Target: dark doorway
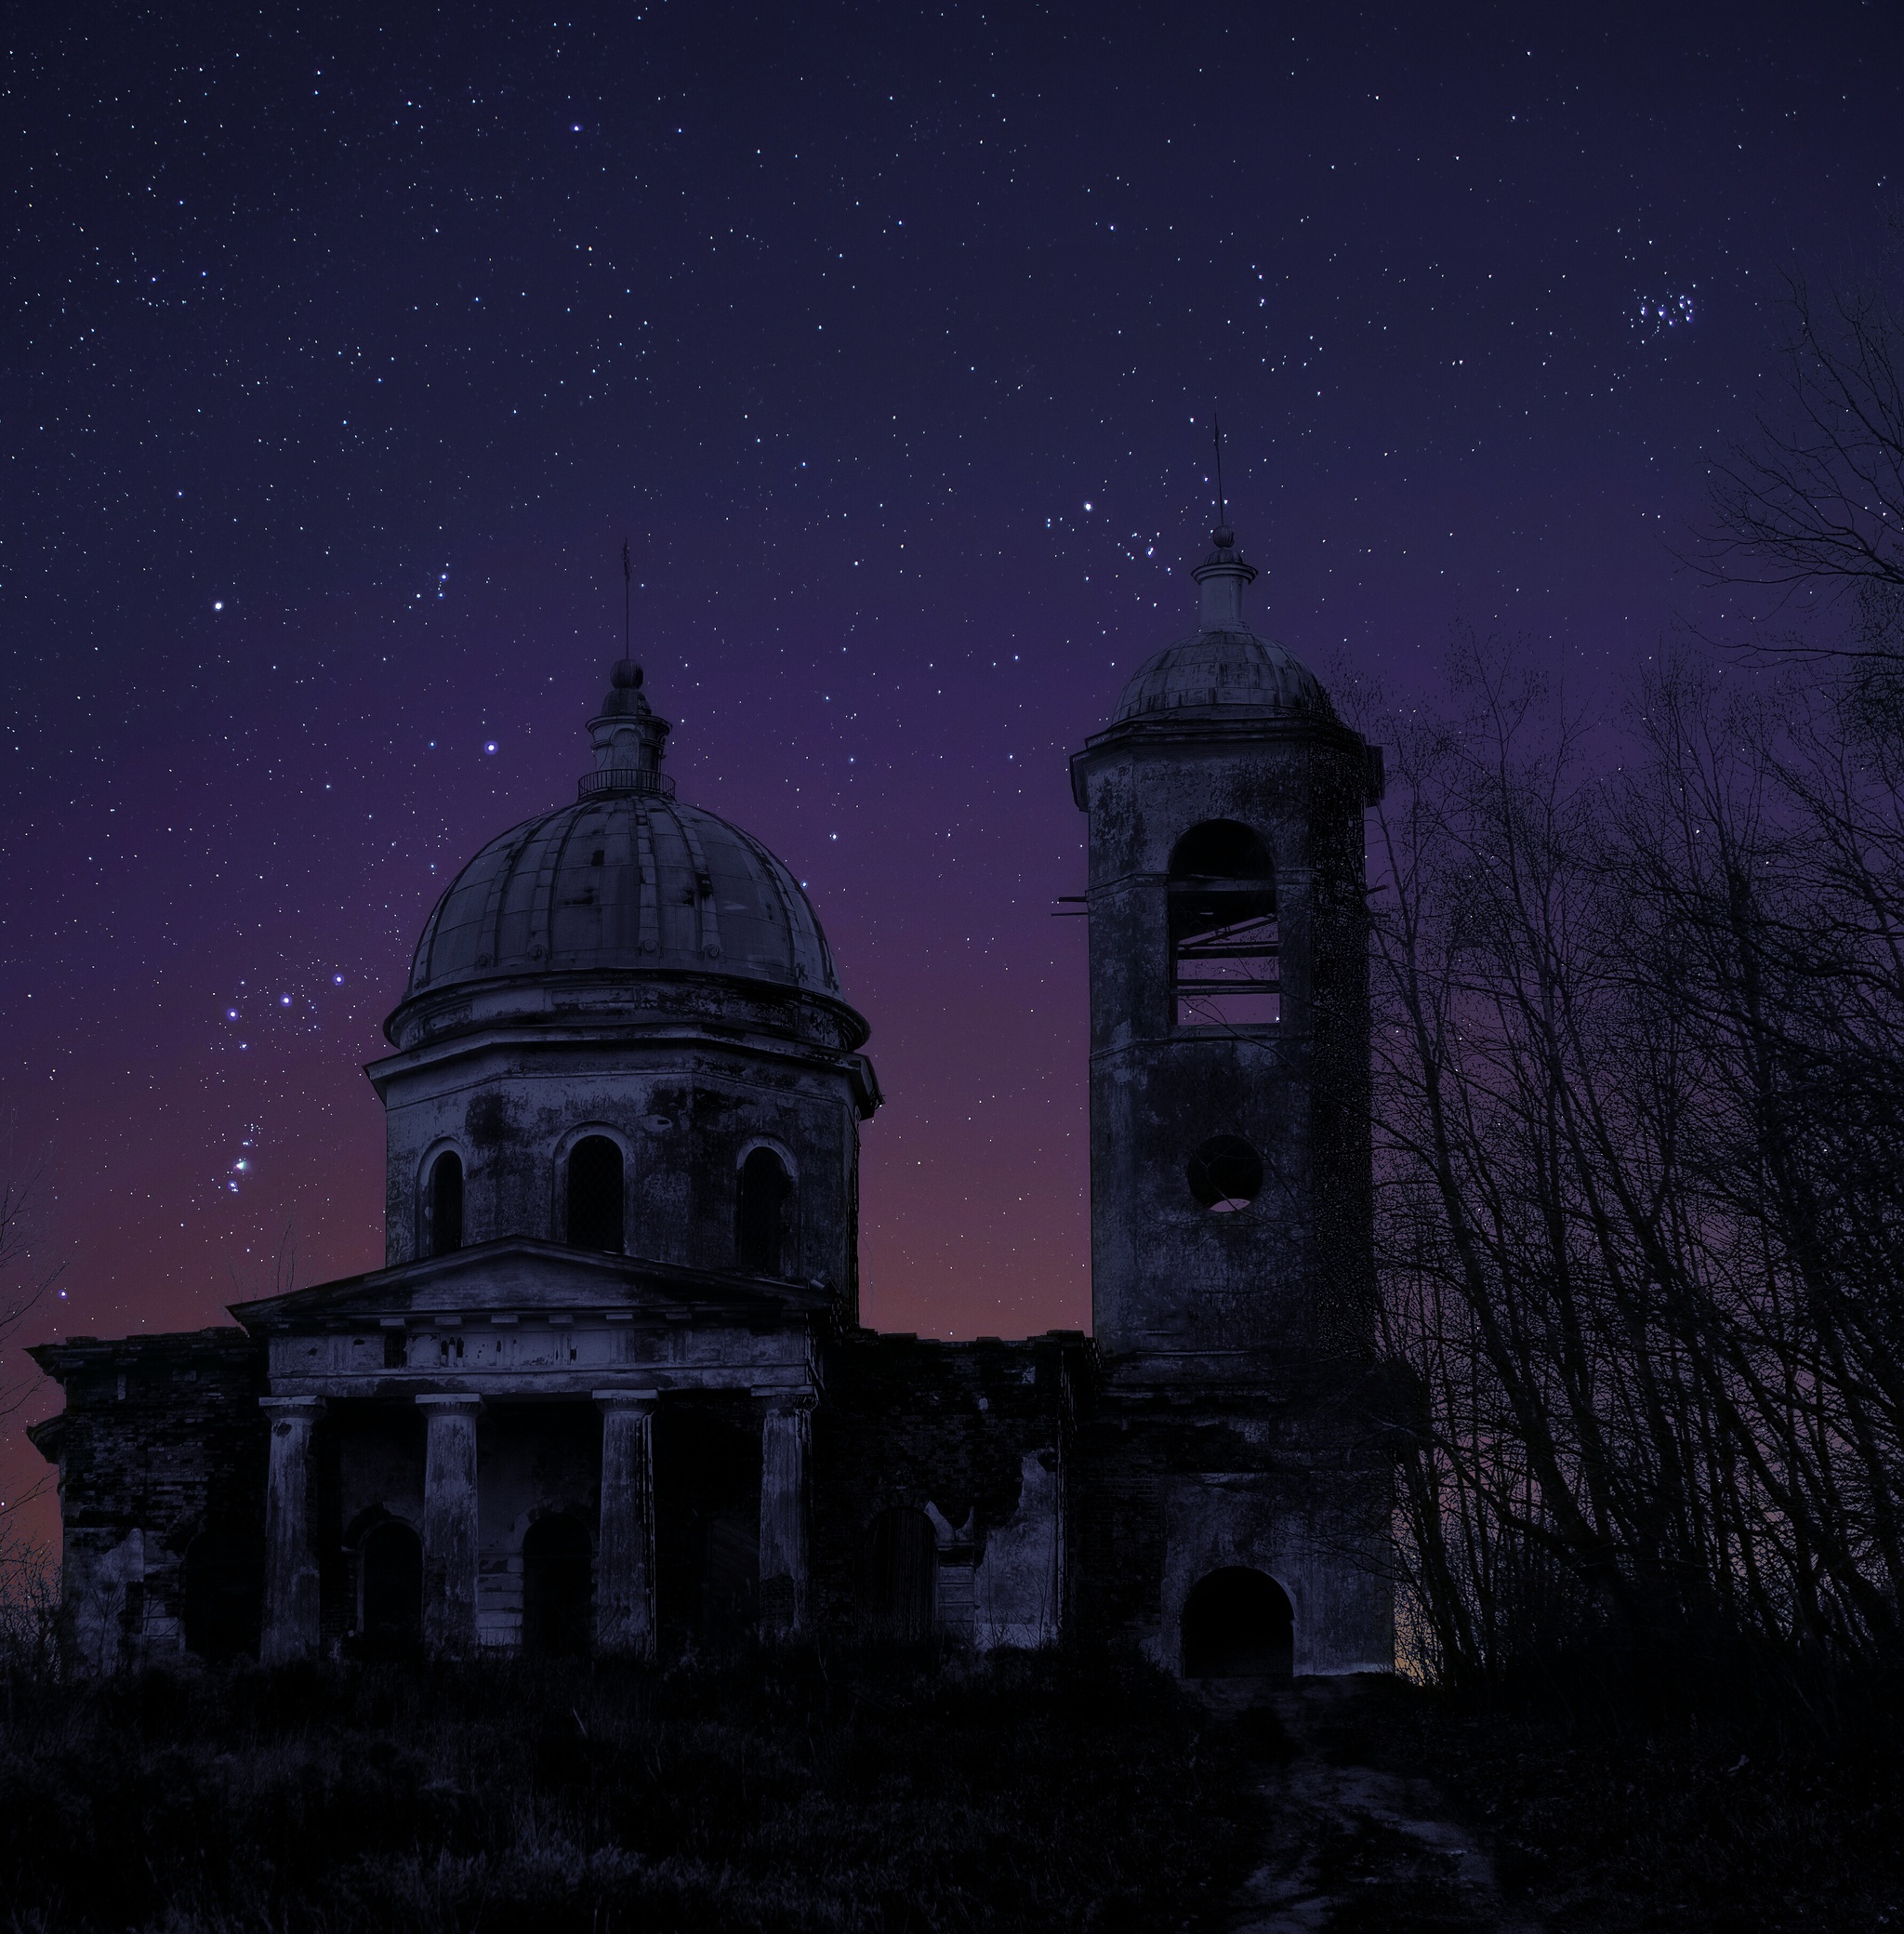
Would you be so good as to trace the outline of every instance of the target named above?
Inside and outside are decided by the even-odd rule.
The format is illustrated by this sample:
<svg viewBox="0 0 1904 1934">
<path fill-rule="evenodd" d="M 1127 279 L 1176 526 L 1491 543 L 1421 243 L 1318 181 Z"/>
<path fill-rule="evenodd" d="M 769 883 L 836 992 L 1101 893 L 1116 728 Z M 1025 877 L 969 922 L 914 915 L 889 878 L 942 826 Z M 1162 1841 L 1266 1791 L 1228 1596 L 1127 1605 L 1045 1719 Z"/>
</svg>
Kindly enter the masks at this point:
<svg viewBox="0 0 1904 1934">
<path fill-rule="evenodd" d="M 1196 1585 L 1185 1603 L 1182 1620 L 1183 1673 L 1190 1678 L 1289 1677 L 1293 1670 L 1293 1612 L 1283 1588 L 1263 1573 L 1236 1566 L 1210 1573 Z"/>
<path fill-rule="evenodd" d="M 740 1267 L 757 1274 L 778 1277 L 783 1273 L 786 1225 L 792 1183 L 783 1163 L 772 1148 L 756 1147 L 747 1154 L 739 1173 L 737 1248 Z"/>
<path fill-rule="evenodd" d="M 606 1136 L 591 1135 L 580 1140 L 570 1152 L 567 1168 L 567 1240 L 573 1247 L 621 1253 L 625 1246 L 624 1198 L 624 1161 L 621 1147 Z"/>
<path fill-rule="evenodd" d="M 421 1647 L 423 1556 L 421 1540 L 412 1526 L 396 1519 L 389 1519 L 371 1528 L 360 1541 L 362 1644 L 368 1652 L 403 1656 Z"/>
<path fill-rule="evenodd" d="M 208 1530 L 200 1531 L 188 1545 L 184 1558 L 184 1618 L 186 1649 L 211 1663 L 257 1650 L 260 1610 L 258 1569 L 245 1546 L 227 1532 Z"/>
<path fill-rule="evenodd" d="M 592 1643 L 592 1552 L 588 1531 L 574 1517 L 560 1513 L 536 1519 L 525 1535 L 522 1547 L 523 1649 L 542 1656 L 575 1656 L 587 1651 Z"/>
<path fill-rule="evenodd" d="M 750 1640 L 759 1620 L 759 1510 L 762 1450 L 760 1419 L 748 1401 L 683 1396 L 663 1401 L 656 1413 L 654 1440 L 658 1617 L 663 1643 L 673 1649 L 691 1644 L 722 1649 Z"/>
<path fill-rule="evenodd" d="M 429 1253 L 441 1256 L 457 1251 L 463 1243 L 464 1176 L 460 1157 L 453 1151 L 446 1151 L 437 1157 L 430 1172 L 428 1243 Z"/>
<path fill-rule="evenodd" d="M 930 1518 L 920 1511 L 897 1506 L 876 1517 L 867 1533 L 865 1579 L 866 1609 L 876 1632 L 908 1643 L 927 1637 L 936 1625 L 937 1537 Z"/>
</svg>

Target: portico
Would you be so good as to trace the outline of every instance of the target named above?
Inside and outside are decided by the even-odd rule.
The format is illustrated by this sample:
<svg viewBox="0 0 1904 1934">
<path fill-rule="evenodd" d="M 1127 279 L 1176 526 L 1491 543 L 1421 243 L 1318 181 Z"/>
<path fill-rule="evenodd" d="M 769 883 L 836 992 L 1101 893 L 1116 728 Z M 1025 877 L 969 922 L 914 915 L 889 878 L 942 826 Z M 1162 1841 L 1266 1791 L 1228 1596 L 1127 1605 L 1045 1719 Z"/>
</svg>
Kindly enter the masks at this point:
<svg viewBox="0 0 1904 1934">
<path fill-rule="evenodd" d="M 274 1661 L 311 1655 L 328 1641 L 364 1641 L 396 1615 L 374 1568 L 373 1540 L 403 1527 L 420 1542 L 420 1592 L 413 1629 L 430 1653 L 455 1657 L 529 1643 L 536 1527 L 557 1520 L 586 1559 L 588 1635 L 596 1650 L 653 1656 L 664 1621 L 661 1548 L 675 1570 L 669 1609 L 676 1625 L 733 1627 L 734 1605 L 746 1600 L 763 1636 L 790 1636 L 807 1619 L 810 1415 L 820 1383 L 812 1289 L 728 1278 L 516 1238 L 240 1307 L 239 1318 L 267 1343 L 271 1427 L 263 1649 Z M 667 1439 L 719 1435 L 726 1459 L 693 1447 L 674 1485 L 656 1488 L 656 1429 Z M 747 1477 L 735 1453 L 743 1435 L 754 1441 Z"/>
</svg>

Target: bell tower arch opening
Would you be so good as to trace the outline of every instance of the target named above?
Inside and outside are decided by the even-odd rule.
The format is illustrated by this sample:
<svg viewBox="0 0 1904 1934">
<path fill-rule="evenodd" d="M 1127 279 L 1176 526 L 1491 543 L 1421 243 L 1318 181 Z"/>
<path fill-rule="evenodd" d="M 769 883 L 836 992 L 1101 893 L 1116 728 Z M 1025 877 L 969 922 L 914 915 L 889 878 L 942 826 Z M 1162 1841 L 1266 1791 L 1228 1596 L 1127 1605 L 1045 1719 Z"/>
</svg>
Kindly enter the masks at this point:
<svg viewBox="0 0 1904 1934">
<path fill-rule="evenodd" d="M 1273 1026 L 1280 1020 L 1279 939 L 1274 864 L 1260 835 L 1233 820 L 1211 820 L 1193 828 L 1178 841 L 1170 857 L 1167 893 L 1172 1021 L 1176 1027 Z"/>
</svg>

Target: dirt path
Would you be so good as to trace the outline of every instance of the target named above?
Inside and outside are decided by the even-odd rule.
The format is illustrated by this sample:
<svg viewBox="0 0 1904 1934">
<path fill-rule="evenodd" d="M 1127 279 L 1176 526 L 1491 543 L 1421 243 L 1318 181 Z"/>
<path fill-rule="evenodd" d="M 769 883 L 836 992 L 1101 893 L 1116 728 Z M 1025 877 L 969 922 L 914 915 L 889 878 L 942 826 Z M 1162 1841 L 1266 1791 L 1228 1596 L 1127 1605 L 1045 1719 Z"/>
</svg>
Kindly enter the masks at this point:
<svg viewBox="0 0 1904 1934">
<path fill-rule="evenodd" d="M 1272 1807 L 1271 1842 L 1227 1925 L 1232 1934 L 1539 1934 L 1539 1923 L 1502 1905 L 1488 1851 L 1455 1818 L 1446 1795 L 1427 1778 L 1404 1776 L 1360 1761 L 1352 1703 L 1360 1691 L 1354 1680 L 1312 1680 L 1288 1689 L 1250 1694 L 1236 1681 L 1225 1703 L 1255 1706 L 1280 1725 L 1281 1741 L 1265 1716 L 1263 1789 Z"/>
</svg>

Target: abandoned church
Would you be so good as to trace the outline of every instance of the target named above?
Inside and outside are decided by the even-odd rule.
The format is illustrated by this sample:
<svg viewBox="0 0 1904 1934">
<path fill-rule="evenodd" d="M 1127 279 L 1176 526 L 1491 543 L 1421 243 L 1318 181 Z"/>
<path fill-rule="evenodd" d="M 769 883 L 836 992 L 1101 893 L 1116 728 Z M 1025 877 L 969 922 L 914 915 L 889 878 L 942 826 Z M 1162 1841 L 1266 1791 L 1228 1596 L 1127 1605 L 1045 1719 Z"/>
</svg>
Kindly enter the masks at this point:
<svg viewBox="0 0 1904 1934">
<path fill-rule="evenodd" d="M 1388 1670 L 1395 1648 L 1387 1565 L 1391 1471 L 1375 1347 L 1364 811 L 1382 789 L 1381 753 L 1341 722 L 1316 678 L 1244 618 L 1251 568 L 1223 528 L 1196 577 L 1198 629 L 1146 661 L 1069 769 L 1088 827 L 1092 1332 L 945 1343 L 862 1327 L 857 1274 L 858 1146 L 881 1100 L 866 1040 L 800 883 L 757 838 L 678 797 L 640 669 L 616 663 L 576 799 L 483 845 L 430 912 L 369 1080 L 387 1114 L 386 1264 L 373 1272 L 233 1306 L 234 1328 L 39 1346 L 66 1406 L 31 1435 L 60 1475 L 64 1631 L 77 1666 L 97 1671 L 165 1659 L 588 1649 L 644 1655 L 831 1630 L 1034 1648 L 1073 1634 L 1130 1640 L 1189 1678 Z"/>
</svg>

